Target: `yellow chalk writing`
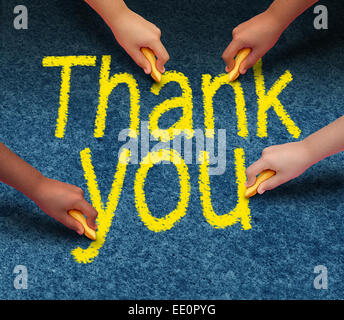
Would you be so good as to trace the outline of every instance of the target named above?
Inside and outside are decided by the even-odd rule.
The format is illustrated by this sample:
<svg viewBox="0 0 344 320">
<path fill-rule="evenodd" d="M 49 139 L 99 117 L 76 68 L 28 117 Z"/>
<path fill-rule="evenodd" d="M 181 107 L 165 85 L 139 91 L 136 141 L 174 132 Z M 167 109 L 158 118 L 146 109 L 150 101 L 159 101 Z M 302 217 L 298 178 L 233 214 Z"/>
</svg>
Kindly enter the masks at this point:
<svg viewBox="0 0 344 320">
<path fill-rule="evenodd" d="M 80 152 L 81 161 L 91 200 L 94 207 L 98 213 L 97 223 L 98 227 L 97 234 L 97 240 L 92 242 L 88 248 L 84 249 L 80 247 L 75 248 L 70 252 L 78 263 L 91 263 L 97 255 L 104 244 L 111 225 L 112 220 L 114 216 L 120 196 L 123 185 L 123 183 L 126 173 L 127 165 L 130 159 L 130 153 L 128 149 L 123 149 L 119 157 L 119 158 L 112 186 L 108 198 L 106 207 L 104 207 L 97 181 L 97 179 L 91 159 L 91 152 L 89 148 L 87 148 Z"/>
<path fill-rule="evenodd" d="M 166 100 L 155 107 L 149 115 L 149 125 L 151 134 L 156 138 L 165 141 L 171 140 L 182 132 L 186 134 L 187 138 L 192 138 L 193 134 L 193 128 L 192 111 L 193 107 L 192 100 L 192 91 L 187 77 L 180 72 L 172 71 L 168 71 L 162 75 L 162 80 L 158 83 L 154 83 L 151 89 L 152 94 L 158 95 L 163 87 L 168 83 L 173 81 L 178 83 L 182 90 L 182 94 L 180 97 L 176 97 Z M 160 129 L 158 123 L 159 120 L 163 113 L 170 111 L 172 108 L 182 108 L 183 114 L 180 119 L 169 128 L 167 129 Z"/>
<path fill-rule="evenodd" d="M 253 68 L 254 72 L 254 76 L 256 85 L 256 91 L 258 98 L 257 128 L 257 137 L 267 137 L 267 112 L 272 106 L 275 112 L 287 130 L 294 138 L 299 138 L 301 131 L 296 125 L 287 112 L 280 101 L 277 97 L 287 85 L 293 79 L 291 74 L 288 70 L 278 79 L 267 93 L 265 87 L 265 82 L 262 70 L 262 60 L 260 59 Z"/>
<path fill-rule="evenodd" d="M 96 62 L 96 56 L 48 56 L 43 58 L 42 63 L 43 67 L 62 67 L 61 74 L 61 83 L 59 105 L 57 122 L 56 126 L 55 135 L 58 138 L 63 138 L 65 133 L 65 128 L 67 123 L 68 117 L 68 108 L 70 88 L 71 67 L 76 66 L 95 66 Z"/>
<path fill-rule="evenodd" d="M 234 90 L 235 96 L 236 108 L 238 136 L 245 138 L 248 136 L 247 122 L 245 102 L 244 93 L 241 85 L 239 81 L 229 83 L 228 78 L 228 74 L 222 74 L 216 77 L 212 80 L 210 74 L 204 74 L 202 77 L 202 88 L 203 94 L 204 114 L 204 118 L 205 132 L 207 137 L 214 137 L 214 131 L 215 127 L 214 120 L 214 116 L 213 99 L 216 93 L 220 87 L 226 84 L 231 86 Z"/>
<path fill-rule="evenodd" d="M 111 56 L 106 55 L 102 57 L 102 62 L 99 82 L 100 86 L 99 91 L 99 101 L 95 123 L 94 137 L 98 138 L 103 137 L 106 125 L 106 121 L 108 105 L 108 100 L 111 93 L 117 85 L 123 83 L 127 84 L 129 89 L 130 99 L 130 119 L 129 130 L 130 128 L 129 136 L 134 138 L 138 136 L 139 131 L 140 93 L 138 87 L 137 82 L 131 74 L 125 73 L 119 73 L 114 75 L 110 78 L 110 72 Z"/>
<path fill-rule="evenodd" d="M 186 214 L 190 195 L 190 179 L 187 166 L 179 154 L 174 150 L 163 149 L 158 151 L 147 154 L 148 159 L 143 159 L 137 172 L 134 186 L 136 207 L 139 215 L 143 222 L 149 230 L 156 232 L 166 231 L 170 229 Z M 164 217 L 160 218 L 153 217 L 151 214 L 146 201 L 144 189 L 145 182 L 148 172 L 153 165 L 162 161 L 168 161 L 172 163 L 176 166 L 180 183 L 180 199 L 175 209 Z"/>
<path fill-rule="evenodd" d="M 238 148 L 234 150 L 237 191 L 237 203 L 235 208 L 227 214 L 217 215 L 214 211 L 211 199 L 211 193 L 210 180 L 208 172 L 209 162 L 209 155 L 204 150 L 200 155 L 200 163 L 199 186 L 201 197 L 201 202 L 203 209 L 203 213 L 209 224 L 216 228 L 225 228 L 234 224 L 240 220 L 244 230 L 251 229 L 250 220 L 250 215 L 249 200 L 245 198 L 244 194 L 246 189 L 245 186 L 246 177 L 245 172 L 245 154 L 243 148 Z"/>
</svg>

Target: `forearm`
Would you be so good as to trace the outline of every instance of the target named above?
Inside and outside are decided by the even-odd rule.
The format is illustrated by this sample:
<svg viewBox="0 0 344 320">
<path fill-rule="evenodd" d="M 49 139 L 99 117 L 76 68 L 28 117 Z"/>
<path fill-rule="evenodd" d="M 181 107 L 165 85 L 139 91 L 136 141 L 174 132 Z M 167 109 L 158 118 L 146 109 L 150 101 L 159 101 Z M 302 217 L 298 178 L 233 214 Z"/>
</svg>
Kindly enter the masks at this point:
<svg viewBox="0 0 344 320">
<path fill-rule="evenodd" d="M 35 197 L 36 188 L 44 176 L 37 170 L 27 163 L 22 159 L 6 147 L 4 144 L 0 143 L 0 180 L 16 189 L 32 199 Z"/>
<path fill-rule="evenodd" d="M 108 25 L 111 25 L 112 20 L 117 18 L 121 15 L 124 10 L 128 9 L 124 1 L 122 0 L 86 0 L 84 1 L 95 10 L 103 19 Z"/>
<path fill-rule="evenodd" d="M 344 115 L 338 119 L 327 126 L 314 133 L 303 140 L 303 142 L 310 154 L 311 162 L 313 164 L 329 156 L 339 152 L 344 151 Z"/>
<path fill-rule="evenodd" d="M 267 10 L 272 13 L 276 18 L 280 22 L 284 29 L 288 27 L 290 23 L 311 6 L 319 0 L 275 0 Z"/>
</svg>

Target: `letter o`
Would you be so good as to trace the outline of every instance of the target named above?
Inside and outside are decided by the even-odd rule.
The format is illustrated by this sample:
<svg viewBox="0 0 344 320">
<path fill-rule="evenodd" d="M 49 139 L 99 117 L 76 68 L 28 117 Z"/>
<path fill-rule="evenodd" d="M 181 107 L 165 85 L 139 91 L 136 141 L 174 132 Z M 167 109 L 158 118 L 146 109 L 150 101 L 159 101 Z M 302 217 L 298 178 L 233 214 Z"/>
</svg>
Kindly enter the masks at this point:
<svg viewBox="0 0 344 320">
<path fill-rule="evenodd" d="M 136 206 L 139 216 L 148 229 L 155 232 L 162 232 L 170 229 L 186 214 L 190 195 L 190 178 L 186 164 L 179 154 L 179 153 L 172 149 L 172 150 L 163 149 L 155 152 L 149 152 L 145 158 L 142 161 L 136 175 L 134 187 L 135 195 L 135 200 Z M 147 204 L 144 189 L 145 181 L 150 168 L 162 161 L 168 161 L 172 163 L 176 166 L 179 178 L 180 186 L 180 196 L 179 201 L 175 209 L 164 217 L 160 218 L 153 217 L 151 214 Z"/>
</svg>

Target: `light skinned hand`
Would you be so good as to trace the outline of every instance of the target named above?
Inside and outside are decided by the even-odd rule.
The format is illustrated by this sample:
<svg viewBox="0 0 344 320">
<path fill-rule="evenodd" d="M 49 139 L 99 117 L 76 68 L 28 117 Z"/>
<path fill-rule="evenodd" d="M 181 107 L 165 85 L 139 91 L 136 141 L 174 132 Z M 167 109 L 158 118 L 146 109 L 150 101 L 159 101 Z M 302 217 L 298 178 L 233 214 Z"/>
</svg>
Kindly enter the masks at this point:
<svg viewBox="0 0 344 320">
<path fill-rule="evenodd" d="M 83 226 L 68 214 L 68 210 L 75 209 L 81 211 L 87 218 L 87 223 L 89 227 L 95 230 L 97 229 L 96 220 L 97 216 L 97 212 L 84 198 L 84 194 L 82 189 L 73 185 L 65 183 L 55 180 L 43 177 L 38 186 L 35 195 L 32 199 L 44 212 L 69 228 L 76 231 L 81 236 L 84 232 Z"/>
<path fill-rule="evenodd" d="M 284 29 L 284 25 L 282 25 L 274 15 L 268 10 L 237 26 L 232 33 L 233 39 L 223 53 L 222 57 L 226 64 L 226 72 L 230 72 L 234 66 L 234 58 L 241 49 L 246 48 L 251 48 L 251 52 L 245 60 L 241 64 L 239 70 L 240 74 L 245 74 L 247 70 L 253 66 L 261 57 L 275 45 Z"/>
<path fill-rule="evenodd" d="M 132 58 L 144 71 L 147 75 L 151 73 L 151 65 L 139 49 L 145 47 L 149 48 L 153 51 L 157 58 L 156 67 L 162 74 L 165 70 L 164 66 L 169 59 L 169 54 L 160 40 L 161 32 L 159 28 L 128 8 L 127 8 L 117 17 L 108 23 L 117 41 Z"/>
<path fill-rule="evenodd" d="M 313 164 L 312 157 L 304 141 L 299 141 L 297 142 L 289 143 L 280 145 L 276 145 L 268 147 L 263 150 L 261 158 L 248 167 L 246 171 L 247 180 L 246 187 L 252 186 L 255 182 L 258 174 L 267 169 L 274 170 L 277 174 L 260 184 L 257 190 L 259 194 L 263 194 L 267 190 L 271 190 L 288 181 L 300 175 Z"/>
</svg>

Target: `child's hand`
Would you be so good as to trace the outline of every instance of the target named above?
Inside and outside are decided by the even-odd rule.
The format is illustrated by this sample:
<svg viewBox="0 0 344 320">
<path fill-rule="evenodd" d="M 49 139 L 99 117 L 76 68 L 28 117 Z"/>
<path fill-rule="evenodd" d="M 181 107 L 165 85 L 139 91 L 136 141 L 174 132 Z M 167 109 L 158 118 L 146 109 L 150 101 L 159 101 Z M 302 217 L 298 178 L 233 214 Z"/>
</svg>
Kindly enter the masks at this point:
<svg viewBox="0 0 344 320">
<path fill-rule="evenodd" d="M 314 163 L 311 154 L 303 140 L 298 142 L 288 143 L 287 144 L 271 146 L 263 150 L 261 158 L 246 169 L 246 174 L 247 178 L 246 187 L 249 187 L 255 183 L 256 176 L 264 170 L 269 169 L 274 170 L 276 174 L 261 184 L 258 188 L 258 193 L 261 194 L 267 190 L 271 190 L 284 183 L 300 175 L 301 174 Z"/>
<path fill-rule="evenodd" d="M 251 68 L 268 50 L 274 46 L 284 29 L 284 25 L 279 22 L 274 15 L 268 10 L 241 24 L 234 29 L 232 33 L 233 37 L 232 41 L 225 50 L 222 57 L 226 64 L 226 71 L 229 72 L 234 68 L 234 59 L 239 50 L 245 48 L 251 48 L 252 50 L 248 57 L 244 60 L 240 66 L 239 72 L 242 74 L 246 73 L 247 69 Z"/>
<path fill-rule="evenodd" d="M 162 43 L 160 42 L 161 33 L 160 29 L 131 10 L 127 8 L 121 11 L 123 12 L 117 17 L 109 22 L 110 27 L 112 30 L 115 37 L 118 42 L 132 58 L 144 71 L 147 75 L 151 73 L 151 65 L 139 49 L 145 47 L 149 48 L 153 51 L 157 58 L 156 67 L 162 74 L 165 70 L 164 64 L 169 60 L 169 55 Z"/>
<path fill-rule="evenodd" d="M 97 212 L 84 198 L 83 191 L 78 187 L 55 180 L 43 177 L 37 188 L 35 195 L 32 199 L 44 212 L 69 228 L 75 230 L 80 235 L 84 234 L 84 229 L 82 225 L 74 219 L 68 214 L 68 210 L 75 209 L 81 211 L 87 218 L 87 223 L 90 228 L 96 230 L 97 226 L 95 221 L 97 216 Z"/>
</svg>

